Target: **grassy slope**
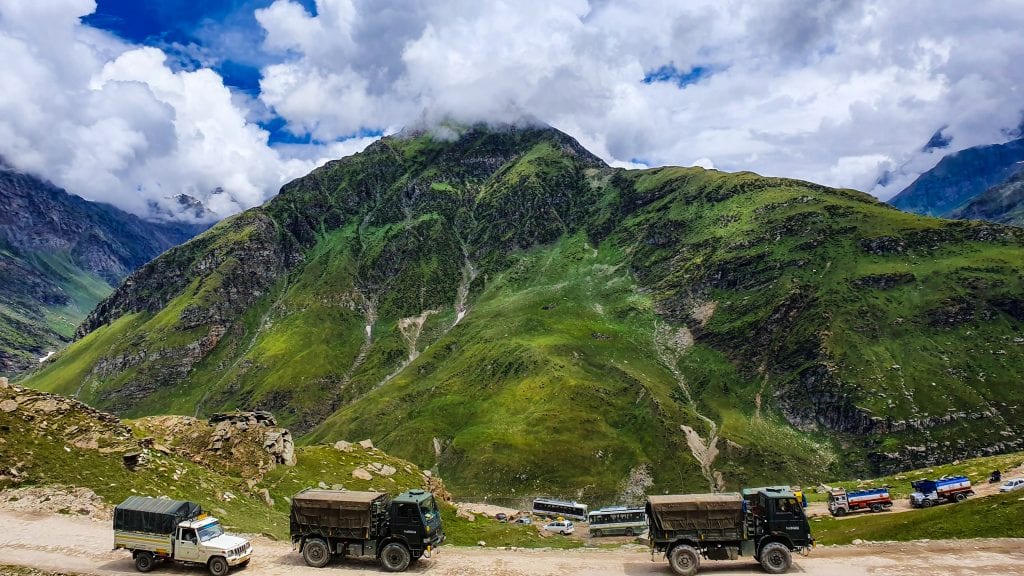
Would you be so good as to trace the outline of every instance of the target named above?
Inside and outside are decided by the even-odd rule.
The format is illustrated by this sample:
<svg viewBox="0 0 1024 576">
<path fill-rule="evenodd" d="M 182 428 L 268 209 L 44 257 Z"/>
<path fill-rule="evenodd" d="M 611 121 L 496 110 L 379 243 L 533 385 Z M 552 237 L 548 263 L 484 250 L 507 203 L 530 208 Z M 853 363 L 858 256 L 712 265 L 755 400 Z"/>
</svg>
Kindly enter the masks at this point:
<svg viewBox="0 0 1024 576">
<path fill-rule="evenodd" d="M 121 454 L 137 448 L 137 441 L 152 432 L 145 421 L 128 422 L 132 432 L 127 438 L 117 435 L 117 426 L 77 409 L 62 414 L 52 414 L 29 421 L 21 417 L 22 411 L 12 413 L 0 412 L 0 428 L 5 432 L 0 447 L 0 473 L 15 469 L 27 480 L 13 485 L 7 477 L 0 481 L 0 490 L 15 486 L 52 485 L 90 488 L 112 505 L 132 495 L 150 495 L 197 501 L 221 519 L 230 530 L 248 533 L 260 533 L 287 540 L 289 504 L 287 498 L 305 488 L 318 486 L 319 482 L 351 490 L 370 490 L 396 494 L 410 488 L 422 488 L 422 475 L 416 466 L 377 450 L 367 450 L 356 445 L 351 452 L 341 452 L 329 446 L 307 446 L 296 449 L 297 466 L 276 466 L 250 491 L 237 472 L 241 463 L 228 461 L 223 468 L 200 465 L 183 456 L 191 452 L 165 454 L 150 450 L 150 462 L 131 471 L 121 464 Z M 472 546 L 482 539 L 493 545 L 566 547 L 579 544 L 557 538 L 540 538 L 535 528 L 500 523 L 481 517 L 474 522 L 456 517 L 454 508 L 446 505 L 442 510 L 450 544 Z M 353 479 L 352 470 L 371 463 L 391 465 L 398 471 L 391 477 L 376 476 L 371 480 Z M 78 447 L 72 442 L 93 430 L 98 431 L 95 448 Z M 274 507 L 269 507 L 254 493 L 265 487 L 274 499 Z M 0 391 L 0 397 L 7 398 L 9 391 Z M 231 493 L 235 498 L 224 498 L 225 493 Z"/>
<path fill-rule="evenodd" d="M 159 260 L 151 284 L 140 282 L 140 297 L 170 290 L 162 311 L 127 315 L 80 341 L 27 381 L 32 386 L 69 393 L 128 414 L 209 412 L 232 407 L 269 407 L 300 434 L 327 419 L 308 437 L 310 441 L 369 436 L 388 449 L 423 466 L 439 466 L 458 491 L 519 497 L 543 491 L 610 502 L 632 466 L 651 464 L 657 488 L 675 491 L 706 486 L 678 428 L 685 423 L 707 437 L 712 420 L 723 435 L 716 467 L 730 486 L 815 480 L 908 465 L 903 446 L 929 446 L 927 453 L 946 460 L 975 453 L 1022 420 L 1020 387 L 1008 386 L 1024 368 L 1014 304 L 1022 302 L 1021 239 L 1004 230 L 905 215 L 858 193 L 787 180 L 678 168 L 632 171 L 596 170 L 566 159 L 560 147 L 525 133 L 443 142 L 429 138 L 387 139 L 367 152 L 326 166 L 292 185 L 265 207 L 242 214 Z M 301 262 L 263 286 L 243 311 L 226 308 L 227 332 L 185 376 L 174 372 L 188 346 L 209 334 L 209 325 L 188 327 L 192 311 L 218 309 L 246 287 L 236 276 L 250 258 L 270 249 L 259 241 L 267 228 L 278 246 L 300 247 Z M 952 409 L 976 414 L 993 409 L 995 417 L 960 419 L 919 432 L 833 434 L 863 412 L 898 421 L 941 417 Z M 675 332 L 688 327 L 697 343 L 666 365 L 654 345 L 655 320 Z M 471 286 L 471 314 L 451 329 L 463 262 L 463 246 L 480 273 Z M 430 309 L 413 362 L 391 379 L 410 355 L 398 323 Z M 89 375 L 98 363 L 142 350 L 148 360 L 119 372 Z M 887 287 L 857 284 L 864 279 L 899 275 L 910 280 Z M 361 354 L 368 308 L 373 310 L 372 345 Z M 880 238 L 900 249 L 869 252 L 862 243 Z M 188 282 L 174 289 L 176 275 L 157 275 L 178 265 Z M 935 322 L 952 308 L 964 312 L 956 323 Z M 683 376 L 694 400 L 691 405 L 670 367 Z M 787 426 L 783 412 L 803 430 Z"/>
</svg>

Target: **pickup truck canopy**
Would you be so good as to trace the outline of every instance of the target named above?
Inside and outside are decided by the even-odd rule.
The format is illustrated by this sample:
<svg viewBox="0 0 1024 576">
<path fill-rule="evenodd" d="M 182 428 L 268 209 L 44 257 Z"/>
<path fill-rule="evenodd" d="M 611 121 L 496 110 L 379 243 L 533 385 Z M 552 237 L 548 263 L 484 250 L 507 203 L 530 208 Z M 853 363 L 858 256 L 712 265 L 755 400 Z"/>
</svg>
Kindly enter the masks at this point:
<svg viewBox="0 0 1024 576">
<path fill-rule="evenodd" d="M 113 525 L 115 531 L 144 532 L 148 533 L 171 534 L 179 523 L 199 516 L 202 512 L 201 506 L 195 503 L 159 498 L 132 496 L 115 507 Z"/>
</svg>

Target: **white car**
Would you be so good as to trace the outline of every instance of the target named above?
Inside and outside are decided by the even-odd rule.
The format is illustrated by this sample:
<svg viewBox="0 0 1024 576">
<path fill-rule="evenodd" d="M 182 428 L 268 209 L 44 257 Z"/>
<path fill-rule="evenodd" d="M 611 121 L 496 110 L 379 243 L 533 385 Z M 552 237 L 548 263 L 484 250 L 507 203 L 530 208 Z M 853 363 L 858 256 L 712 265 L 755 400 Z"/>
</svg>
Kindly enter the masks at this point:
<svg viewBox="0 0 1024 576">
<path fill-rule="evenodd" d="M 1004 493 L 1014 491 L 1020 489 L 1024 489 L 1024 478 L 1015 478 L 1007 481 L 1001 486 L 999 491 Z"/>
<path fill-rule="evenodd" d="M 550 532 L 566 535 L 574 533 L 574 524 L 570 521 L 562 521 L 560 520 L 551 522 L 544 526 L 543 529 Z"/>
</svg>

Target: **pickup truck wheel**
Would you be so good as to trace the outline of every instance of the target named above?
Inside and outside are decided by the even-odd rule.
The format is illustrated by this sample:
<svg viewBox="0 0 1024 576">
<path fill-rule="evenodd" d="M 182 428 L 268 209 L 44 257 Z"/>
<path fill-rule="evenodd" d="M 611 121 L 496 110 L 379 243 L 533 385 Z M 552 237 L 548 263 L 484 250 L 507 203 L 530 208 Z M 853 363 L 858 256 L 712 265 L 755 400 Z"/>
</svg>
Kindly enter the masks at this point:
<svg viewBox="0 0 1024 576">
<path fill-rule="evenodd" d="M 954 498 L 957 502 L 961 502 L 967 498 L 967 494 L 963 493 L 957 493 Z"/>
<path fill-rule="evenodd" d="M 400 572 L 407 569 L 411 561 L 410 552 L 403 544 L 397 542 L 393 542 L 386 545 L 381 552 L 380 560 L 381 567 L 388 572 Z"/>
<path fill-rule="evenodd" d="M 230 568 L 227 562 L 223 557 L 215 556 L 208 561 L 208 570 L 212 576 L 225 576 L 229 573 Z"/>
<path fill-rule="evenodd" d="M 669 552 L 669 563 L 674 573 L 683 576 L 692 576 L 696 574 L 699 568 L 700 561 L 700 557 L 696 549 L 687 545 L 678 545 Z"/>
<path fill-rule="evenodd" d="M 155 562 L 153 554 L 149 552 L 139 551 L 134 554 L 134 561 L 137 571 L 145 573 L 149 572 L 153 569 Z"/>
<path fill-rule="evenodd" d="M 792 564 L 792 558 L 789 549 L 783 544 L 776 542 L 772 542 L 767 544 L 763 547 L 759 556 L 762 567 L 768 574 L 781 574 L 787 572 L 790 568 Z"/>
<path fill-rule="evenodd" d="M 313 538 L 306 541 L 303 547 L 302 555 L 305 562 L 308 566 L 319 568 L 323 567 L 328 564 L 331 556 L 327 543 L 323 539 L 317 538 Z"/>
</svg>

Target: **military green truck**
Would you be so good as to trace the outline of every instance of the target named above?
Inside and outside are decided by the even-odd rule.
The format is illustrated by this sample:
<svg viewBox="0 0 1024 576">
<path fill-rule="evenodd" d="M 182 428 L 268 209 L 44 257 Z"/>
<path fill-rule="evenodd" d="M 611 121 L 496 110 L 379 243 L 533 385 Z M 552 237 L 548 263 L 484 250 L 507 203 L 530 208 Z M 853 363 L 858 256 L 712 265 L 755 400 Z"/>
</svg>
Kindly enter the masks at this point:
<svg viewBox="0 0 1024 576">
<path fill-rule="evenodd" d="M 792 551 L 807 551 L 814 543 L 807 520 L 795 495 L 787 491 L 759 491 L 748 495 L 746 502 L 738 493 L 649 496 L 646 504 L 652 560 L 655 551 L 663 553 L 675 574 L 691 576 L 698 572 L 702 557 L 709 560 L 733 560 L 741 556 L 754 557 L 769 574 L 787 573 L 792 564 Z"/>
<path fill-rule="evenodd" d="M 325 567 L 334 555 L 377 559 L 384 571 L 397 572 L 406 570 L 410 564 L 431 553 L 445 539 L 439 510 L 432 494 L 421 490 L 409 490 L 394 498 L 382 493 L 333 490 L 306 489 L 293 497 L 291 504 L 290 533 L 293 546 L 301 553 L 306 564 L 313 567 Z"/>
</svg>

